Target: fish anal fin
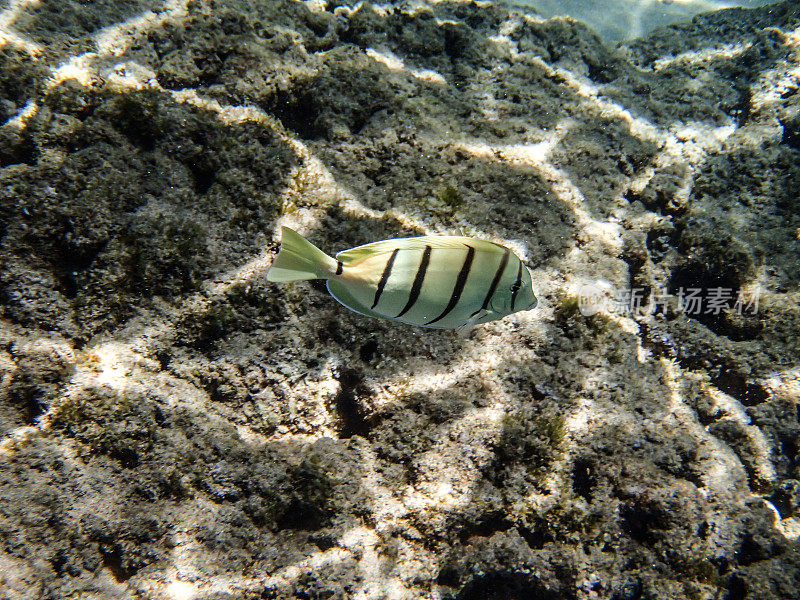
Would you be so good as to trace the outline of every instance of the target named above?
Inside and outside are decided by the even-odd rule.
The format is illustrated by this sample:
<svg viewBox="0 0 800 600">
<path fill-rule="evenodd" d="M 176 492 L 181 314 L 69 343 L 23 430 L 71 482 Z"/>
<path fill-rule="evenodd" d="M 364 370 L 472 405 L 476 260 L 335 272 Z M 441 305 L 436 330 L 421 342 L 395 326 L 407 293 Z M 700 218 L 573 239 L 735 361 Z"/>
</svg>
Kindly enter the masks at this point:
<svg viewBox="0 0 800 600">
<path fill-rule="evenodd" d="M 378 318 L 387 318 L 386 316 L 376 312 L 363 305 L 353 296 L 342 282 L 334 279 L 327 280 L 327 288 L 331 295 L 341 304 L 353 311 L 363 315 Z"/>
</svg>

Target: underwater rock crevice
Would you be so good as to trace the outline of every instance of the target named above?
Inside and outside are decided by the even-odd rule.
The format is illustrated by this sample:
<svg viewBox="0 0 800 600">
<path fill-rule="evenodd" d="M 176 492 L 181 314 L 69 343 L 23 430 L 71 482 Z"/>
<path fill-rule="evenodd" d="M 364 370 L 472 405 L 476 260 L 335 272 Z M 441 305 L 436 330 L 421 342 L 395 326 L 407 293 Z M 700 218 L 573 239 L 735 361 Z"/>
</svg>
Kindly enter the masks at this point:
<svg viewBox="0 0 800 600">
<path fill-rule="evenodd" d="M 369 417 L 363 406 L 361 397 L 369 395 L 369 389 L 364 385 L 362 373 L 352 368 L 342 368 L 336 376 L 339 385 L 339 389 L 332 402 L 339 420 L 338 429 L 340 437 L 346 439 L 356 435 L 369 439 L 371 429 L 375 421 Z"/>
<path fill-rule="evenodd" d="M 572 467 L 571 478 L 571 483 L 573 491 L 579 496 L 585 499 L 586 501 L 591 502 L 597 482 L 593 460 L 587 457 L 583 457 L 575 460 Z"/>
<path fill-rule="evenodd" d="M 545 585 L 534 575 L 521 572 L 495 570 L 479 575 L 474 576 L 459 590 L 454 600 L 506 600 L 510 598 L 537 600 L 573 600 L 576 596 L 571 591 L 564 592 L 551 589 Z"/>
<path fill-rule="evenodd" d="M 782 123 L 783 131 L 781 138 L 780 143 L 786 145 L 795 150 L 800 151 L 800 115 L 793 118 Z"/>
</svg>

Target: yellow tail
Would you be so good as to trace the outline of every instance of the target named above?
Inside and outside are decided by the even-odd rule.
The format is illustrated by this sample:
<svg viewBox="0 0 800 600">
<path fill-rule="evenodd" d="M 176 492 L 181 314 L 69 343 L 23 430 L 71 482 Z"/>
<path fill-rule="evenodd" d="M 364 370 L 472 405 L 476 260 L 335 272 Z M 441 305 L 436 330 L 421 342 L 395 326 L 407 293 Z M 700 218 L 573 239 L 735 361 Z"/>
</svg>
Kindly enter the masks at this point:
<svg viewBox="0 0 800 600">
<path fill-rule="evenodd" d="M 282 231 L 281 248 L 267 273 L 267 280 L 273 282 L 285 282 L 301 280 L 328 278 L 336 272 L 337 262 L 290 228 L 283 226 Z"/>
</svg>

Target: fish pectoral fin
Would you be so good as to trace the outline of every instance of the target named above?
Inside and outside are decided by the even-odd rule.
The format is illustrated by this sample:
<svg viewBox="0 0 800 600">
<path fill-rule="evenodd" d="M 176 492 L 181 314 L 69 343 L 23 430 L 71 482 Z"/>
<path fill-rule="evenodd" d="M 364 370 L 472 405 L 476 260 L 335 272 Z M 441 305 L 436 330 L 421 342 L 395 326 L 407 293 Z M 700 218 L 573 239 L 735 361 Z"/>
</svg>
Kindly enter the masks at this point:
<svg viewBox="0 0 800 600">
<path fill-rule="evenodd" d="M 482 309 L 473 315 L 462 325 L 456 328 L 457 335 L 460 337 L 467 337 L 475 325 L 481 322 L 481 319 L 492 313 L 486 309 Z"/>
<path fill-rule="evenodd" d="M 468 322 L 456 328 L 457 337 L 462 338 L 467 338 L 470 334 L 474 328 L 474 323 L 470 323 Z"/>
<path fill-rule="evenodd" d="M 365 306 L 356 299 L 339 280 L 327 280 L 327 288 L 331 295 L 340 303 L 351 310 L 360 314 L 377 318 L 388 318 L 372 310 Z"/>
</svg>

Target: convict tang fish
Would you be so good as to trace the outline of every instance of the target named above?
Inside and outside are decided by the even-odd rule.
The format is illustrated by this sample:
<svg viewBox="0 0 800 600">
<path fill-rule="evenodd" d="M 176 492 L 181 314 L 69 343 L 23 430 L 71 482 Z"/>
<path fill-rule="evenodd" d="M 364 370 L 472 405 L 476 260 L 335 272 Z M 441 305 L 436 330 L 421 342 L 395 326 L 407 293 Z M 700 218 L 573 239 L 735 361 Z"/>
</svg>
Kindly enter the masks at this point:
<svg viewBox="0 0 800 600">
<path fill-rule="evenodd" d="M 268 281 L 281 282 L 311 279 L 326 279 L 328 289 L 335 299 L 352 310 L 365 315 L 390 319 L 413 325 L 446 329 L 488 322 L 518 311 L 536 307 L 537 300 L 532 289 L 530 273 L 517 256 L 507 248 L 498 244 L 474 238 L 453 236 L 430 236 L 392 239 L 371 243 L 340 252 L 333 259 L 290 228 L 283 227 L 281 249 L 267 275 Z"/>
</svg>

